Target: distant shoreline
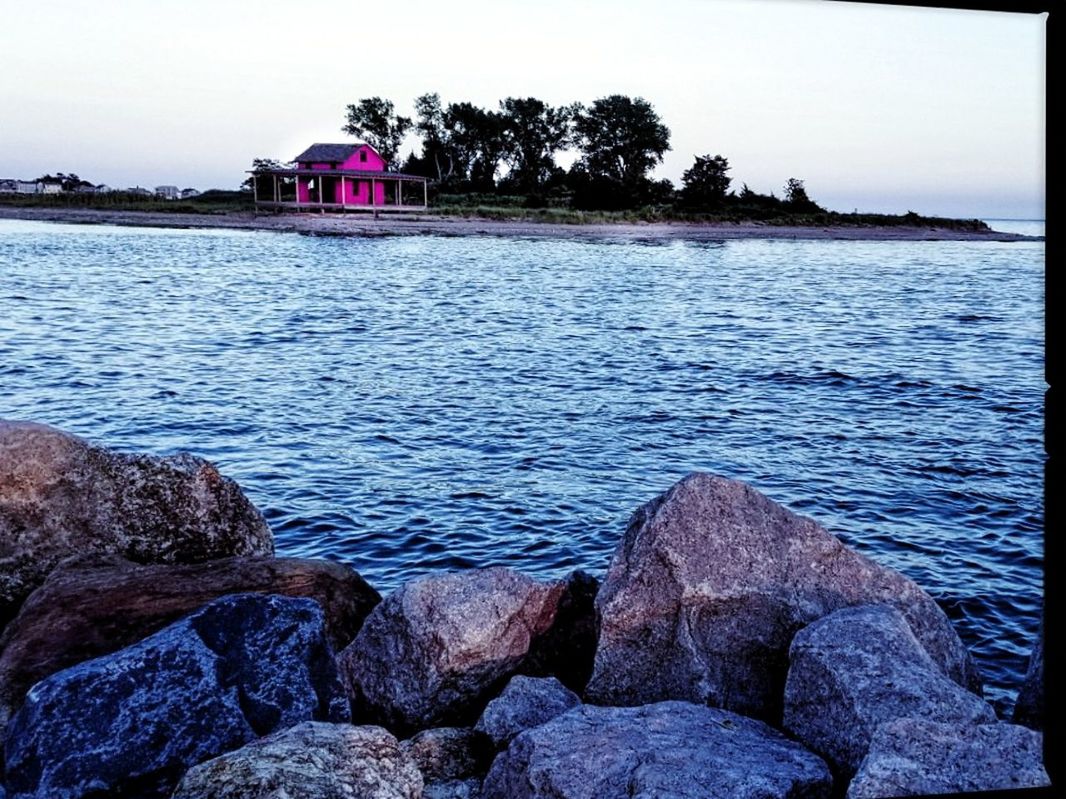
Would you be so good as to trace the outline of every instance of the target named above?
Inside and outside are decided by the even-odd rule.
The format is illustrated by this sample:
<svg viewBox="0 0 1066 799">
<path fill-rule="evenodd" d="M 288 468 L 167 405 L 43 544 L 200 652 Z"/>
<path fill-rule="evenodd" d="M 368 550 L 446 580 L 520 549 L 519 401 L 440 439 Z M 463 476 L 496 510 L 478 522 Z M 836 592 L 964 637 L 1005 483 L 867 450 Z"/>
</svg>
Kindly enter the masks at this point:
<svg viewBox="0 0 1066 799">
<path fill-rule="evenodd" d="M 442 236 L 506 236 L 576 239 L 621 238 L 637 239 L 714 241 L 732 239 L 908 241 L 1042 241 L 1041 237 L 995 231 L 980 231 L 925 227 L 831 226 L 827 227 L 774 225 L 756 223 L 697 223 L 677 222 L 566 224 L 525 220 L 503 220 L 426 215 L 381 215 L 376 219 L 368 215 L 302 214 L 256 214 L 252 212 L 233 212 L 206 214 L 104 210 L 98 209 L 0 206 L 0 219 L 180 229 L 192 228 L 254 230 L 301 233 L 311 235 L 364 237 L 421 235 Z"/>
</svg>

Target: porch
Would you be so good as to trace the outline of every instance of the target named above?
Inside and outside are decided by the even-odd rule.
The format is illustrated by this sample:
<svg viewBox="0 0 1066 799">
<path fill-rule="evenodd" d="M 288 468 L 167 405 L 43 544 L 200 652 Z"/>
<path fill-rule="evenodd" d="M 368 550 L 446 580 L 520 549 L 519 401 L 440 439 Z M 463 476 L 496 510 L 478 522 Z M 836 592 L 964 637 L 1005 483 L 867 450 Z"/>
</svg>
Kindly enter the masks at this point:
<svg viewBox="0 0 1066 799">
<path fill-rule="evenodd" d="M 427 178 L 402 173 L 359 170 L 297 168 L 254 172 L 252 182 L 254 202 L 257 209 L 335 212 L 425 212 L 428 206 Z"/>
</svg>

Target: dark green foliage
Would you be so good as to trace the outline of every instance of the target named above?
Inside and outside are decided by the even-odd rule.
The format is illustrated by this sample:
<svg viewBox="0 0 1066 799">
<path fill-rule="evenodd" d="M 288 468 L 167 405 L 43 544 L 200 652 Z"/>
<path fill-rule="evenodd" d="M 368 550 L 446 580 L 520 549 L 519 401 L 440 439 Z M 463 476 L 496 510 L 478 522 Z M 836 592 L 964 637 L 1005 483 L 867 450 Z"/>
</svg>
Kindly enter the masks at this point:
<svg viewBox="0 0 1066 799">
<path fill-rule="evenodd" d="M 572 122 L 576 106 L 550 107 L 537 98 L 516 98 L 510 97 L 500 102 L 502 121 L 502 157 L 509 167 L 509 173 L 502 186 L 508 191 L 519 191 L 525 193 L 537 193 L 543 191 L 553 177 L 558 177 L 554 155 L 572 142 Z"/>
<path fill-rule="evenodd" d="M 711 209 L 720 207 L 726 199 L 731 179 L 728 175 L 729 167 L 727 159 L 720 155 L 710 156 L 711 155 L 695 156 L 694 165 L 682 174 L 681 202 L 687 208 Z M 749 191 L 745 183 L 744 191 Z"/>
<path fill-rule="evenodd" d="M 647 176 L 648 171 L 662 161 L 663 153 L 669 150 L 670 132 L 651 105 L 641 97 L 633 98 L 623 95 L 613 95 L 595 100 L 589 108 L 575 107 L 573 142 L 581 149 L 580 168 L 574 173 L 575 203 L 582 208 L 633 208 L 648 201 L 652 186 Z"/>
<path fill-rule="evenodd" d="M 343 132 L 365 141 L 377 150 L 390 165 L 396 159 L 401 142 L 412 125 L 411 118 L 395 115 L 393 103 L 379 97 L 363 98 L 356 104 L 348 105 L 346 123 L 342 128 Z"/>
<path fill-rule="evenodd" d="M 789 178 L 785 185 L 785 204 L 788 210 L 793 213 L 813 213 L 824 212 L 825 210 L 812 201 L 807 194 L 803 181 L 795 178 Z"/>
<path fill-rule="evenodd" d="M 256 174 L 248 176 L 240 185 L 240 188 L 250 191 L 253 186 L 253 182 L 256 177 L 271 170 L 286 168 L 285 165 L 275 159 L 265 158 L 254 158 L 252 164 L 252 171 Z"/>
</svg>

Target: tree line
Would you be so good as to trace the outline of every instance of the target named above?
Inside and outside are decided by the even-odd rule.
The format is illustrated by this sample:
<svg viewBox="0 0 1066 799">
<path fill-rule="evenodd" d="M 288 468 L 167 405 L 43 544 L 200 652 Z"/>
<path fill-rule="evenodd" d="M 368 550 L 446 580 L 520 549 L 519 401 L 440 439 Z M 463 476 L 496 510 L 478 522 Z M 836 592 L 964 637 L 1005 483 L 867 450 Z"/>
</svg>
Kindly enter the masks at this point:
<svg viewBox="0 0 1066 799">
<path fill-rule="evenodd" d="M 390 165 L 398 165 L 400 171 L 429 178 L 437 194 L 487 194 L 521 196 L 528 206 L 562 205 L 586 210 L 622 210 L 654 205 L 709 212 L 740 208 L 759 211 L 764 215 L 785 212 L 806 213 L 824 211 L 808 197 L 802 181 L 790 177 L 783 198 L 755 193 L 745 185 L 740 191 L 730 191 L 729 163 L 722 155 L 696 155 L 693 166 L 682 175 L 680 191 L 668 179 L 654 180 L 649 175 L 670 148 L 670 131 L 651 104 L 643 98 L 616 94 L 600 98 L 588 105 L 576 103 L 556 107 L 534 97 L 502 99 L 495 110 L 466 102 L 443 103 L 438 93 L 427 93 L 414 100 L 414 118 L 398 114 L 391 100 L 369 96 L 347 106 L 343 132 L 370 143 Z M 399 161 L 402 142 L 413 131 L 420 140 L 420 150 Z M 566 150 L 576 151 L 578 157 L 568 171 L 557 165 L 556 156 Z M 276 162 L 256 158 L 253 169 L 268 168 Z"/>
</svg>

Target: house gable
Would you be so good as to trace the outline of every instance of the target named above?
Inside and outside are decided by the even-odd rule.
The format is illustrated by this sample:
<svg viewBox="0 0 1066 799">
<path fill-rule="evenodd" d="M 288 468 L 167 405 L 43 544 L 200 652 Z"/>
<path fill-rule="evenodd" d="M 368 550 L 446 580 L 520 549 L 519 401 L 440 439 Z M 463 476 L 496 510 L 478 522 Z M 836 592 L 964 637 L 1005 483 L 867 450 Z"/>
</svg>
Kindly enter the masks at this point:
<svg viewBox="0 0 1066 799">
<path fill-rule="evenodd" d="M 387 163 L 373 147 L 362 142 L 351 144 L 314 144 L 294 159 L 300 169 L 335 169 L 377 171 L 386 171 Z"/>
</svg>

